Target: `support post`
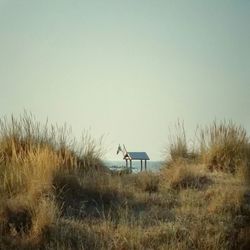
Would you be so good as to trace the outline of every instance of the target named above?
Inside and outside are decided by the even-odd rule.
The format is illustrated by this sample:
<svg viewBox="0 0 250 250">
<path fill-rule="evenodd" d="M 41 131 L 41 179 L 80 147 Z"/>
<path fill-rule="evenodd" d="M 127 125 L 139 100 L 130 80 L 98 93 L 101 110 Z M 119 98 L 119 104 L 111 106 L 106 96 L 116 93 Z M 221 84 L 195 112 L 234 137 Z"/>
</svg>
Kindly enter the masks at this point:
<svg viewBox="0 0 250 250">
<path fill-rule="evenodd" d="M 132 160 L 130 158 L 130 171 L 132 174 Z"/>
<path fill-rule="evenodd" d="M 141 159 L 141 173 L 143 169 L 143 161 Z"/>
<path fill-rule="evenodd" d="M 128 168 L 128 160 L 126 158 L 126 168 Z"/>
<path fill-rule="evenodd" d="M 147 170 L 147 160 L 145 160 L 145 170 Z"/>
</svg>

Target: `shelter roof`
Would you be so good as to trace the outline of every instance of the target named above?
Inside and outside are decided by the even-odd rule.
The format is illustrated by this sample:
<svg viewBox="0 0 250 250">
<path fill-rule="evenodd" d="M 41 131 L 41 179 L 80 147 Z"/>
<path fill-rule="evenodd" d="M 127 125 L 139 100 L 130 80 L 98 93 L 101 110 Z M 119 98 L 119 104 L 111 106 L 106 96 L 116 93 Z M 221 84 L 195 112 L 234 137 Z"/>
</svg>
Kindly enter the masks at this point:
<svg viewBox="0 0 250 250">
<path fill-rule="evenodd" d="M 132 160 L 150 160 L 150 159 L 147 154 L 146 152 L 127 152 L 127 153 L 124 157 L 124 159 L 128 158 Z"/>
</svg>

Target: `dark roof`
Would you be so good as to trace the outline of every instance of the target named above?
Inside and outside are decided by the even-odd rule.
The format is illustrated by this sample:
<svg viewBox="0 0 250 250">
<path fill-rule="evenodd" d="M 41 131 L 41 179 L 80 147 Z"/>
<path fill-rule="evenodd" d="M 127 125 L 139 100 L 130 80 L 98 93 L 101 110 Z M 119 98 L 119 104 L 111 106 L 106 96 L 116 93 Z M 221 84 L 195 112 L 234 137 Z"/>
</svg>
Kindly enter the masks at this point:
<svg viewBox="0 0 250 250">
<path fill-rule="evenodd" d="M 129 158 L 133 160 L 150 160 L 150 159 L 147 154 L 146 152 L 127 152 L 127 153 L 124 157 L 124 159 Z"/>
</svg>

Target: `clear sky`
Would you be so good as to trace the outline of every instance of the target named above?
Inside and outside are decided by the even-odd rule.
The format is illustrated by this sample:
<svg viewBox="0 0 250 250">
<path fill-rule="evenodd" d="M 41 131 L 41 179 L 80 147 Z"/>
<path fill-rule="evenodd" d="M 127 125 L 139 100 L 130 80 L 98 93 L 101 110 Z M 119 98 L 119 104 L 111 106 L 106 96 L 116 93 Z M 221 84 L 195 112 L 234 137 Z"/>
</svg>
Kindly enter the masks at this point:
<svg viewBox="0 0 250 250">
<path fill-rule="evenodd" d="M 47 117 L 51 123 L 71 125 L 74 135 L 78 138 L 84 129 L 91 128 L 92 135 L 97 138 L 104 134 L 108 151 L 105 159 L 122 159 L 114 154 L 118 144 L 125 144 L 129 151 L 146 151 L 153 160 L 161 159 L 163 149 L 168 143 L 169 129 L 178 118 L 184 120 L 188 133 L 194 132 L 197 124 L 205 125 L 216 119 L 231 119 L 242 125 L 250 132 L 250 0 L 183 1 L 173 0 L 119 0 L 0 0 L 0 115 L 20 114 L 25 109 L 32 112 L 39 120 L 44 121 Z"/>
</svg>

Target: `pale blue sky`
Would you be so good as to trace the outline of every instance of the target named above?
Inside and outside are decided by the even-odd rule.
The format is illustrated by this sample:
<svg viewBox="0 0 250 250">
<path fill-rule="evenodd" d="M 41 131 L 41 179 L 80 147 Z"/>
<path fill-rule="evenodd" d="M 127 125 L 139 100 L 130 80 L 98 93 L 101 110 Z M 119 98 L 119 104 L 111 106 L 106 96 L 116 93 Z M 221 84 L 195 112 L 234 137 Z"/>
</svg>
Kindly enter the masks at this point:
<svg viewBox="0 0 250 250">
<path fill-rule="evenodd" d="M 184 120 L 188 133 L 192 133 L 198 124 L 207 124 L 216 119 L 231 119 L 243 125 L 250 133 L 250 0 L 203 1 L 151 0 L 115 0 L 111 1 L 81 0 L 42 0 L 0 0 L 0 115 L 20 114 L 25 109 L 32 112 L 40 120 L 44 120 L 48 117 L 50 122 L 61 124 L 65 122 L 71 126 L 75 136 L 79 137 L 82 130 L 90 128 L 93 136 L 97 137 L 106 134 L 105 142 L 109 149 L 105 159 L 118 159 L 115 154 L 116 148 L 119 143 L 126 145 L 129 151 L 146 151 L 153 160 L 161 159 L 162 151 L 168 142 L 169 127 L 179 118 Z"/>
</svg>

